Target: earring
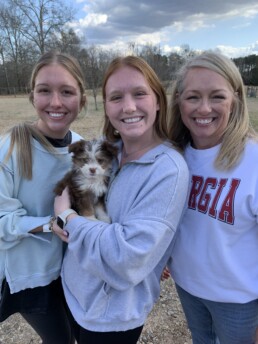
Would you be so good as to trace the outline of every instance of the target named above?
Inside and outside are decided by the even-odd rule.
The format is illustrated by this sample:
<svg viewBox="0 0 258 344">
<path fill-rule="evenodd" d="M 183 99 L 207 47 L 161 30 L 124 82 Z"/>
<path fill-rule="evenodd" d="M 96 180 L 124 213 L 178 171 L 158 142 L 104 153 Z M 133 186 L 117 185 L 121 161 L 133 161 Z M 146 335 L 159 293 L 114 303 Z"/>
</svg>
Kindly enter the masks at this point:
<svg viewBox="0 0 258 344">
<path fill-rule="evenodd" d="M 119 131 L 115 129 L 114 132 L 114 136 L 119 136 L 120 135 Z"/>
</svg>

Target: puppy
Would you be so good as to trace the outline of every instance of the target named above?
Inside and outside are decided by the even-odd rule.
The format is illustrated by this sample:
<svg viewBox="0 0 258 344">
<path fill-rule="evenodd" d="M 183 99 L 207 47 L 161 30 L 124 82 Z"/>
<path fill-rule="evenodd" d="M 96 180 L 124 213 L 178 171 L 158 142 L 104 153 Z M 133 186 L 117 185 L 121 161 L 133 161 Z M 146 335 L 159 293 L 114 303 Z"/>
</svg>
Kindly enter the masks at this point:
<svg viewBox="0 0 258 344">
<path fill-rule="evenodd" d="M 71 154 L 72 152 L 72 166 L 69 172 L 59 181 L 54 189 L 55 195 L 60 195 L 66 186 L 68 185 L 71 202 L 71 207 L 79 213 L 80 215 L 110 223 L 110 219 L 107 214 L 104 200 L 111 172 L 113 158 L 117 156 L 117 148 L 106 140 L 101 139 L 88 141 L 81 140 L 71 144 L 68 149 Z"/>
</svg>

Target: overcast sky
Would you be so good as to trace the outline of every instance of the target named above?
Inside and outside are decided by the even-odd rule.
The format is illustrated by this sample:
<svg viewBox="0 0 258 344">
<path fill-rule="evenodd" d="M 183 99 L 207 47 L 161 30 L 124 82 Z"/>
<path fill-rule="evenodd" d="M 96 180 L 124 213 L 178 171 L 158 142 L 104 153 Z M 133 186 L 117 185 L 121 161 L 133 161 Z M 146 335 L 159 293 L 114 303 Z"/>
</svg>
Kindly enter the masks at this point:
<svg viewBox="0 0 258 344">
<path fill-rule="evenodd" d="M 229 57 L 236 57 L 254 54 L 258 54 L 258 0 L 148 0 L 144 1 L 138 0 L 76 0 L 77 16 L 77 21 L 71 24 L 78 34 L 84 32 L 88 44 L 101 45 L 105 48 L 121 49 L 127 50 L 129 41 L 139 45 L 150 43 L 161 46 L 163 52 L 178 51 L 182 45 L 188 44 L 190 49 L 197 50 L 214 49 L 218 48 Z"/>
</svg>

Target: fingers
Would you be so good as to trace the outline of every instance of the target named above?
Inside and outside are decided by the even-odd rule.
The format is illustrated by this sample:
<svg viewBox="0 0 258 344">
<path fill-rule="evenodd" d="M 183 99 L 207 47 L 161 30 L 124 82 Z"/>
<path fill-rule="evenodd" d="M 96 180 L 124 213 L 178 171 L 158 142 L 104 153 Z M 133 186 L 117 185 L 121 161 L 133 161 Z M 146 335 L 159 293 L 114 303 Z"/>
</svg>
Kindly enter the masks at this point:
<svg viewBox="0 0 258 344">
<path fill-rule="evenodd" d="M 168 268 L 166 267 L 165 267 L 162 273 L 161 277 L 161 281 L 163 281 L 169 279 L 171 275 L 170 276 L 170 272 Z"/>
</svg>

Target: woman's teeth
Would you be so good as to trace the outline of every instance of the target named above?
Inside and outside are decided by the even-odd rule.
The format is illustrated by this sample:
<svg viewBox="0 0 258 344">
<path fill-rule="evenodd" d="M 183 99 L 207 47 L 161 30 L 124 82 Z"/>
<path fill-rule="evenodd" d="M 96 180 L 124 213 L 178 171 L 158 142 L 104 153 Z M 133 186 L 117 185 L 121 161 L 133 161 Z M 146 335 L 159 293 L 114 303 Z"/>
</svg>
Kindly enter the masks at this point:
<svg viewBox="0 0 258 344">
<path fill-rule="evenodd" d="M 124 124 L 125 123 L 134 123 L 138 122 L 143 118 L 141 117 L 133 117 L 135 118 L 131 118 L 123 119 Z"/>
<path fill-rule="evenodd" d="M 204 119 L 196 118 L 195 121 L 199 124 L 208 124 L 212 122 L 214 120 L 211 118 Z"/>
</svg>

